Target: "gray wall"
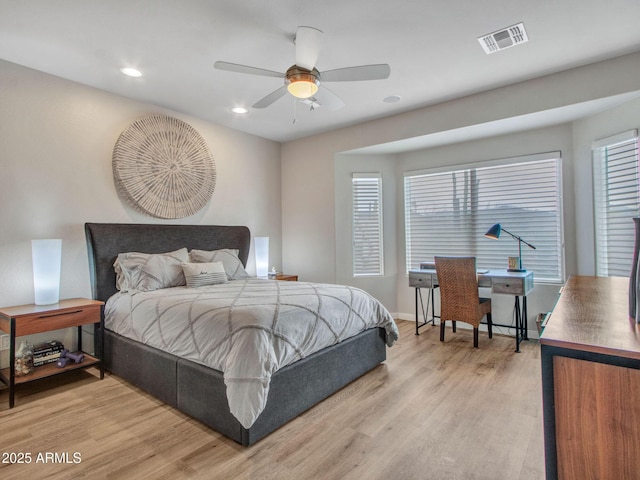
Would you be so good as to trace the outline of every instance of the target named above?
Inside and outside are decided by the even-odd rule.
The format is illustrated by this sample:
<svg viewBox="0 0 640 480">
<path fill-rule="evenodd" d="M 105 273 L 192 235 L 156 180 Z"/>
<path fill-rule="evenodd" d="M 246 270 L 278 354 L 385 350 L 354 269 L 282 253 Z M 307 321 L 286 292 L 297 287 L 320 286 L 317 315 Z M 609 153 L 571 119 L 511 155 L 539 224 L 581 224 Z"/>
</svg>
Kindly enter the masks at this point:
<svg viewBox="0 0 640 480">
<path fill-rule="evenodd" d="M 573 173 L 575 188 L 576 222 L 576 241 L 575 248 L 576 254 L 580 261 L 577 266 L 576 274 L 591 275 L 595 274 L 594 218 L 592 196 L 593 198 L 593 175 L 591 149 L 591 145 L 593 141 L 633 129 L 640 129 L 640 100 L 632 100 L 616 108 L 610 109 L 577 121 L 573 125 L 573 140 L 575 156 Z"/>
<path fill-rule="evenodd" d="M 389 278 L 368 281 L 367 290 L 380 293 L 388 308 L 402 318 L 413 318 L 413 291 L 408 288 L 404 268 L 404 243 L 401 176 L 404 170 L 529 154 L 553 150 L 563 151 L 564 210 L 566 274 L 593 274 L 593 238 L 590 180 L 590 146 L 593 139 L 638 126 L 640 115 L 636 101 L 617 107 L 615 111 L 594 113 L 593 105 L 604 99 L 637 91 L 640 74 L 640 54 L 633 54 L 463 98 L 284 144 L 282 148 L 283 223 L 283 263 L 286 270 L 298 273 L 306 280 L 331 282 L 348 280 L 345 270 L 345 252 L 351 249 L 350 239 L 345 233 L 344 198 L 345 174 L 361 167 L 347 165 L 354 158 L 344 153 L 388 143 L 384 161 L 396 162 L 396 221 L 393 241 L 396 247 L 396 302 L 390 301 Z M 393 148 L 401 148 L 407 142 L 444 133 L 469 132 L 474 141 L 460 141 L 409 153 L 394 153 Z M 535 313 L 550 310 L 556 299 L 559 285 L 539 285 L 529 299 L 529 329 L 534 330 Z M 566 108 L 577 105 L 590 107 L 589 118 L 575 122 L 572 116 L 581 109 L 573 108 L 568 115 Z M 510 315 L 513 299 L 503 297 L 497 301 L 495 308 L 506 316 Z M 548 127 L 524 127 L 532 119 L 553 118 L 558 125 Z M 616 128 L 609 125 L 609 117 L 614 117 Z"/>
<path fill-rule="evenodd" d="M 564 152 L 564 201 L 567 274 L 593 274 L 593 236 L 590 141 L 637 126 L 640 121 L 640 101 L 632 101 L 577 121 L 563 120 L 558 126 L 520 131 L 521 120 L 532 114 L 555 112 L 559 108 L 635 91 L 640 77 L 640 53 L 603 62 L 288 143 L 282 145 L 150 105 L 133 101 L 0 60 L 0 159 L 3 175 L 0 245 L 0 306 L 33 302 L 30 247 L 31 238 L 59 237 L 63 239 L 62 297 L 89 296 L 88 267 L 82 227 L 85 221 L 232 224 L 247 224 L 255 235 L 271 237 L 271 264 L 301 276 L 301 280 L 354 283 L 345 267 L 350 265 L 350 225 L 344 224 L 344 174 L 364 168 L 348 162 L 376 161 L 385 170 L 385 277 L 358 284 L 380 297 L 390 310 L 406 318 L 413 315 L 412 291 L 408 289 L 404 269 L 404 249 L 401 178 L 403 170 L 533 153 L 552 149 Z M 205 138 L 217 163 L 218 181 L 212 201 L 195 216 L 170 222 L 153 219 L 135 212 L 118 197 L 112 180 L 111 155 L 117 136 L 134 120 L 150 113 L 165 113 L 186 120 Z M 396 143 L 465 129 L 498 125 L 511 125 L 509 134 L 494 133 L 493 137 L 433 147 L 410 153 L 390 153 L 366 157 L 346 153 L 353 150 L 392 142 Z M 556 286 L 536 288 L 529 313 L 547 309 L 555 300 Z"/>
<path fill-rule="evenodd" d="M 83 227 L 85 222 L 220 224 L 247 225 L 255 236 L 270 236 L 271 265 L 281 267 L 281 199 L 280 144 L 215 125 L 152 105 L 137 102 L 0 60 L 0 161 L 2 176 L 0 195 L 0 306 L 27 304 L 34 301 L 30 240 L 40 238 L 63 238 L 61 298 L 90 297 L 88 264 Z M 112 151 L 118 136 L 131 123 L 144 115 L 162 113 L 177 117 L 190 124 L 203 136 L 216 162 L 217 184 L 211 201 L 193 217 L 170 221 L 151 218 L 132 209 L 117 195 L 112 176 Z M 251 254 L 247 270 L 254 272 L 254 262 Z"/>
<path fill-rule="evenodd" d="M 336 155 L 335 166 L 335 221 L 336 235 L 335 244 L 344 247 L 336 249 L 336 283 L 352 285 L 365 290 L 382 302 L 390 311 L 397 312 L 397 302 L 396 287 L 398 275 L 397 253 L 398 249 L 397 223 L 398 217 L 396 168 L 394 155 Z M 384 253 L 384 277 L 353 277 L 352 223 L 352 174 L 374 172 L 382 174 Z"/>
</svg>

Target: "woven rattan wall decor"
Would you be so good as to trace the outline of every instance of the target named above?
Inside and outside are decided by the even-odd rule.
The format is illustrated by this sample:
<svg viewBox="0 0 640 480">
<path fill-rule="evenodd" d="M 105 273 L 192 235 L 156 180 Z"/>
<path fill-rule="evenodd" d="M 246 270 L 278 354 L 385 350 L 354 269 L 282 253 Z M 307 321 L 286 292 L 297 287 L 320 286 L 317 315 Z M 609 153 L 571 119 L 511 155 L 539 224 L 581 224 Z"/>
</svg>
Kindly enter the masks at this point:
<svg viewBox="0 0 640 480">
<path fill-rule="evenodd" d="M 195 129 L 186 123 L 176 118 L 158 114 L 144 117 L 134 122 L 122 132 L 114 148 L 112 165 L 115 184 L 118 190 L 134 207 L 147 214 L 157 218 L 171 219 L 182 218 L 193 215 L 205 206 L 212 196 L 216 181 L 216 172 L 214 160 L 205 141 Z"/>
</svg>

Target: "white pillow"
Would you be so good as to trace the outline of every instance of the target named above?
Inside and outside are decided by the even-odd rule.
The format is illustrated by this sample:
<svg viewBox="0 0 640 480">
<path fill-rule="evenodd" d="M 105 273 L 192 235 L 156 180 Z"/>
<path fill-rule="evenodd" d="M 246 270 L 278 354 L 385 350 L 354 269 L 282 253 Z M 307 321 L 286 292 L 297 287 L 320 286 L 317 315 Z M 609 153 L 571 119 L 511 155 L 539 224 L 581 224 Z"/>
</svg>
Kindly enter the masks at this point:
<svg viewBox="0 0 640 480">
<path fill-rule="evenodd" d="M 220 284 L 229 282 L 222 262 L 212 262 L 210 263 L 183 263 L 182 267 L 186 282 L 187 287 L 192 288 L 208 285 Z"/>
<path fill-rule="evenodd" d="M 211 251 L 196 250 L 194 249 L 189 252 L 190 261 L 194 263 L 199 263 L 222 262 L 227 275 L 228 280 L 236 280 L 249 278 L 248 274 L 245 270 L 238 256 L 240 250 L 234 249 L 223 249 Z"/>
<path fill-rule="evenodd" d="M 122 292 L 143 291 L 150 291 L 165 288 L 185 285 L 186 283 L 181 264 L 190 261 L 186 247 L 175 251 L 159 254 L 150 254 L 135 252 L 120 253 L 113 266 L 116 272 L 116 287 Z"/>
</svg>

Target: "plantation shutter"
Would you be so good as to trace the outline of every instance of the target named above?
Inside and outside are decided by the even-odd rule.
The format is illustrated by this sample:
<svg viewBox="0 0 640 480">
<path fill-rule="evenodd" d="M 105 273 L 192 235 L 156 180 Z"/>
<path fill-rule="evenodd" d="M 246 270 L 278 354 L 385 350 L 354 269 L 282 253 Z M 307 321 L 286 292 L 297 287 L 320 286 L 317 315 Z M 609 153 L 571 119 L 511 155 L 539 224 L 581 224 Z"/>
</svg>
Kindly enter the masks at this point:
<svg viewBox="0 0 640 480">
<path fill-rule="evenodd" d="M 638 137 L 636 129 L 621 134 L 596 141 L 592 146 L 594 165 L 594 217 L 596 252 L 596 274 L 600 276 L 629 276 L 632 262 L 635 238 L 635 230 L 632 218 L 640 215 L 638 160 Z"/>
<path fill-rule="evenodd" d="M 352 179 L 353 212 L 352 221 L 353 269 L 353 276 L 379 276 L 384 274 L 382 204 L 382 176 L 378 173 L 354 173 Z"/>
<path fill-rule="evenodd" d="M 405 174 L 405 190 L 406 270 L 418 268 L 420 262 L 433 261 L 434 256 L 476 256 L 478 269 L 507 268 L 507 256 L 518 256 L 518 242 L 504 232 L 499 240 L 488 239 L 483 235 L 493 224 L 500 223 L 503 228 L 534 245 L 535 251 L 523 244 L 523 268 L 535 271 L 536 280 L 562 281 L 564 275 L 561 194 L 561 161 L 559 152 L 548 153 L 479 164 L 469 168 L 460 168 L 436 171 L 409 172 Z"/>
</svg>

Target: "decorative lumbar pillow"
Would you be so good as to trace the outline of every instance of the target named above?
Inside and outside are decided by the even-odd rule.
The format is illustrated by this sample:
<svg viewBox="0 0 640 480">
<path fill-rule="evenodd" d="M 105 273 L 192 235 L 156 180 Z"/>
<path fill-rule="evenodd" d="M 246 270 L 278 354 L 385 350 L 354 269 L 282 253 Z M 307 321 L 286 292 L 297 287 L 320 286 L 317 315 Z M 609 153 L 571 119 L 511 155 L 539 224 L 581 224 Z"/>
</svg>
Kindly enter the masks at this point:
<svg viewBox="0 0 640 480">
<path fill-rule="evenodd" d="M 212 262 L 210 263 L 183 263 L 182 267 L 186 282 L 187 287 L 192 288 L 210 285 L 226 283 L 228 282 L 227 276 L 222 262 Z"/>
<path fill-rule="evenodd" d="M 189 252 L 190 261 L 194 263 L 199 263 L 222 262 L 227 275 L 228 280 L 236 280 L 249 278 L 248 274 L 245 270 L 238 256 L 240 250 L 234 249 L 223 249 L 211 251 L 197 250 L 194 249 Z"/>
<path fill-rule="evenodd" d="M 186 247 L 175 251 L 159 254 L 150 254 L 135 252 L 120 253 L 113 266 L 116 272 L 116 287 L 122 292 L 149 291 L 178 286 L 184 286 L 186 283 L 181 264 L 189 261 L 189 256 Z"/>
</svg>

